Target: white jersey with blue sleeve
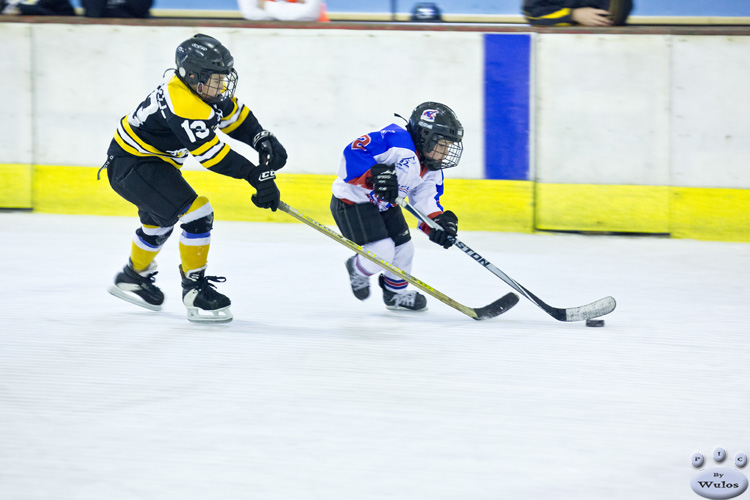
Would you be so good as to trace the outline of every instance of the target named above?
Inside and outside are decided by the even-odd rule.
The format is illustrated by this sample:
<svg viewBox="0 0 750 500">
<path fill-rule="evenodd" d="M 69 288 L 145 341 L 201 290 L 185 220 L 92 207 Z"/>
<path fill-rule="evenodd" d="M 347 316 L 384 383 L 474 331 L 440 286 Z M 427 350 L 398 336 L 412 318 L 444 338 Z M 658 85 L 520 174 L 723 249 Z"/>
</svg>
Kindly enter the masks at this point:
<svg viewBox="0 0 750 500">
<path fill-rule="evenodd" d="M 357 138 L 344 149 L 337 171 L 337 177 L 332 186 L 333 196 L 348 204 L 372 203 L 377 205 L 382 212 L 391 207 L 391 203 L 381 200 L 373 191 L 370 169 L 377 164 L 391 165 L 395 166 L 401 196 L 408 197 L 411 204 L 420 211 L 429 215 L 433 215 L 444 211 L 438 200 L 443 192 L 443 172 L 429 170 L 421 166 L 416 153 L 414 144 L 408 131 L 396 124 L 392 124 L 382 129 Z"/>
</svg>

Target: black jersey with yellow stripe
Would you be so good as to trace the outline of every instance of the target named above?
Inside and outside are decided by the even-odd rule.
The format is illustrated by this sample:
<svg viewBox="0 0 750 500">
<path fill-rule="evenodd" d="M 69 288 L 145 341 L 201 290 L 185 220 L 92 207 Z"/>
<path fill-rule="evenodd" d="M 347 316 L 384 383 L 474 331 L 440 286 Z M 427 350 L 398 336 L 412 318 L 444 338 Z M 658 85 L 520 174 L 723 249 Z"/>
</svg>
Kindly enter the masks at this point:
<svg viewBox="0 0 750 500">
<path fill-rule="evenodd" d="M 531 25 L 538 26 L 569 26 L 575 24 L 572 17 L 573 10 L 578 8 L 589 7 L 605 10 L 610 9 L 610 3 L 618 3 L 611 0 L 524 0 L 522 8 L 524 15 Z"/>
<path fill-rule="evenodd" d="M 115 156 L 128 155 L 147 157 L 156 157 L 177 168 L 181 168 L 189 154 L 209 170 L 236 178 L 245 178 L 254 166 L 251 162 L 231 149 L 216 133 L 217 129 L 238 140 L 250 144 L 252 139 L 263 128 L 250 110 L 235 98 L 213 105 L 207 104 L 175 75 L 157 87 L 131 114 L 121 119 L 107 154 Z"/>
<path fill-rule="evenodd" d="M 573 18 L 573 10 L 580 8 L 591 8 L 609 11 L 609 17 L 614 26 L 624 24 L 633 8 L 633 0 L 524 0 L 522 9 L 527 21 L 534 26 L 570 26 L 576 24 Z"/>
<path fill-rule="evenodd" d="M 529 24 L 536 26 L 569 26 L 573 24 L 572 13 L 573 9 L 579 6 L 579 0 L 524 0 L 522 10 Z"/>
</svg>

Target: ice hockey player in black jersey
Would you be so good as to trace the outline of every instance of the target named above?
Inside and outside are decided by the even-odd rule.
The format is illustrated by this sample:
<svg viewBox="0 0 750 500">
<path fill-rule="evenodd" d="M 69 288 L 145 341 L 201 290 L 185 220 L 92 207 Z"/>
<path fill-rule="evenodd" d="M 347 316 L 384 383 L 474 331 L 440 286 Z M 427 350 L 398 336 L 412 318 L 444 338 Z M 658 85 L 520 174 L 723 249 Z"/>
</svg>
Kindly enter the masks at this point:
<svg viewBox="0 0 750 500">
<path fill-rule="evenodd" d="M 525 17 L 531 26 L 567 26 L 576 25 L 592 27 L 603 27 L 624 25 L 633 8 L 633 0 L 524 0 L 522 9 Z"/>
<path fill-rule="evenodd" d="M 183 177 L 180 168 L 190 155 L 210 171 L 248 181 L 257 191 L 251 198 L 255 206 L 277 210 L 280 200 L 280 193 L 275 182 L 275 171 L 286 165 L 287 153 L 275 136 L 263 128 L 250 110 L 234 97 L 238 77 L 230 51 L 216 39 L 202 34 L 198 34 L 176 47 L 176 70 L 131 113 L 121 119 L 108 151 L 107 174 L 113 190 L 137 207 L 141 225 L 135 232 L 129 260 L 108 291 L 115 296 L 151 310 L 160 310 L 165 296 L 155 284 L 156 266 L 155 258 L 179 221 L 181 232 L 179 244 L 183 302 L 187 309 L 188 320 L 196 322 L 231 322 L 230 299 L 216 290 L 215 283 L 225 282 L 225 278 L 205 275 L 214 213 L 208 198 L 198 195 Z M 216 133 L 217 129 L 233 138 L 250 145 L 258 152 L 259 162 L 257 166 L 230 148 Z"/>
</svg>

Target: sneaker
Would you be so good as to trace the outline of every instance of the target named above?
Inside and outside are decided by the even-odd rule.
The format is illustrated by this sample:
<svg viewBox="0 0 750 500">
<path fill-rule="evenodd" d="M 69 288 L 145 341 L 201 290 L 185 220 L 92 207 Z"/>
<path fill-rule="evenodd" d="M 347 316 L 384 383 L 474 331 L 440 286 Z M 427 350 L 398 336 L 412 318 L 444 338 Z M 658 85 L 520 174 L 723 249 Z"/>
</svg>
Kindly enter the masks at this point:
<svg viewBox="0 0 750 500">
<path fill-rule="evenodd" d="M 385 277 L 381 274 L 379 277 L 379 285 L 383 291 L 383 299 L 387 309 L 394 310 L 423 311 L 427 310 L 427 303 L 426 299 L 423 295 L 416 291 L 402 292 L 394 292 L 385 288 Z"/>
<path fill-rule="evenodd" d="M 356 254 L 346 261 L 346 268 L 349 275 L 352 291 L 356 298 L 360 300 L 364 300 L 370 296 L 369 276 L 364 275 L 356 269 L 355 264 Z"/>
<path fill-rule="evenodd" d="M 229 309 L 231 303 L 230 299 L 216 290 L 212 282 L 221 283 L 225 282 L 227 278 L 214 276 L 205 276 L 205 267 L 185 273 L 179 264 L 180 273 L 182 278 L 183 302 L 187 309 L 187 319 L 192 322 L 206 323 L 227 322 L 232 321 L 233 317 Z"/>
<path fill-rule="evenodd" d="M 129 261 L 122 271 L 116 275 L 113 285 L 108 290 L 109 293 L 121 299 L 145 308 L 156 311 L 160 310 L 164 300 L 164 295 L 160 289 L 154 284 L 157 265 L 153 261 L 146 270 L 137 273 L 132 266 L 132 261 Z"/>
</svg>

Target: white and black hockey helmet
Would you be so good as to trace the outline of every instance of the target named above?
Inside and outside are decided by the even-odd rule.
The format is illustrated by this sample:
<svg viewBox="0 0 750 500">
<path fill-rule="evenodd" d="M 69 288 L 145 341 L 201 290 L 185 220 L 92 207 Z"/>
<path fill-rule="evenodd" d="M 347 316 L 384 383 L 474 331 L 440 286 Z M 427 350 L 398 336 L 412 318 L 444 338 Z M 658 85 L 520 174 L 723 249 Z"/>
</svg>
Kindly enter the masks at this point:
<svg viewBox="0 0 750 500">
<path fill-rule="evenodd" d="M 461 158 L 463 147 L 462 142 L 464 131 L 463 127 L 453 110 L 444 104 L 429 101 L 420 104 L 412 111 L 406 127 L 411 136 L 421 160 L 426 167 L 431 170 L 438 170 L 457 166 Z M 441 155 L 428 155 L 433 151 L 440 151 Z"/>
<path fill-rule="evenodd" d="M 233 66 L 234 60 L 229 50 L 216 39 L 205 34 L 196 34 L 195 36 L 183 42 L 177 47 L 175 59 L 177 76 L 185 83 L 192 87 L 203 100 L 211 104 L 217 103 L 233 97 L 237 84 L 238 76 Z M 213 75 L 219 75 L 220 79 L 212 78 Z"/>
</svg>

